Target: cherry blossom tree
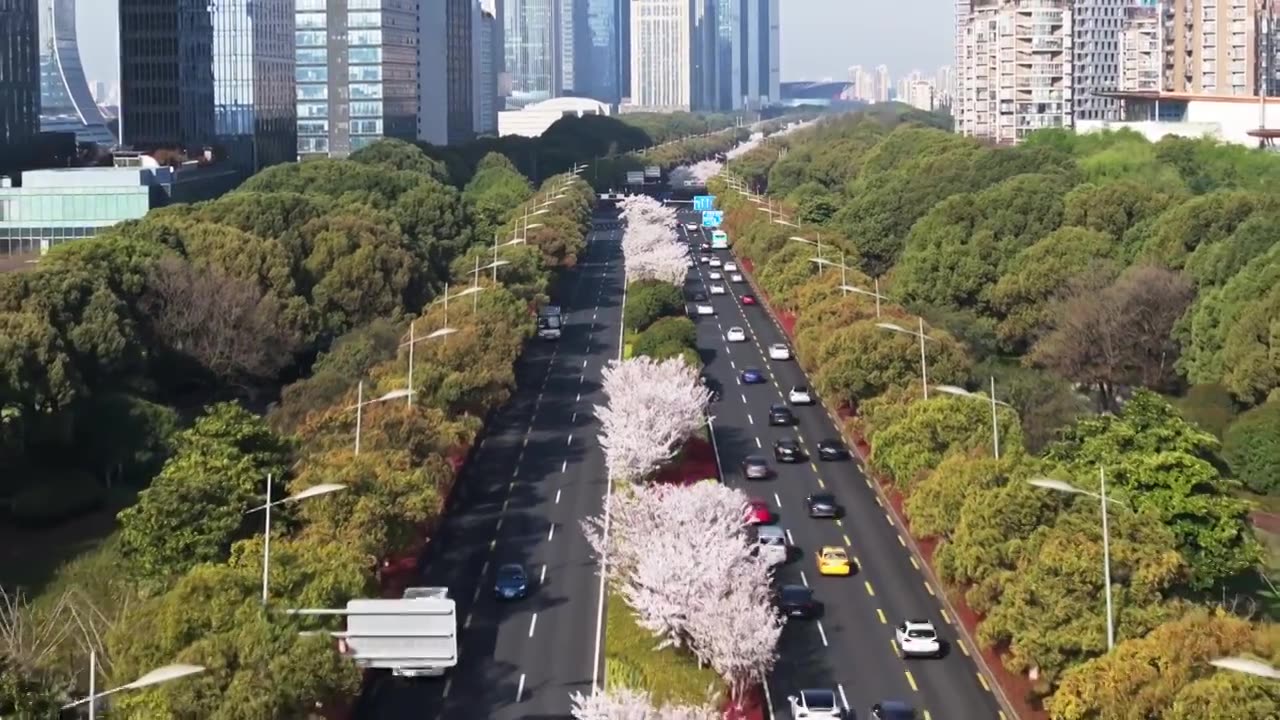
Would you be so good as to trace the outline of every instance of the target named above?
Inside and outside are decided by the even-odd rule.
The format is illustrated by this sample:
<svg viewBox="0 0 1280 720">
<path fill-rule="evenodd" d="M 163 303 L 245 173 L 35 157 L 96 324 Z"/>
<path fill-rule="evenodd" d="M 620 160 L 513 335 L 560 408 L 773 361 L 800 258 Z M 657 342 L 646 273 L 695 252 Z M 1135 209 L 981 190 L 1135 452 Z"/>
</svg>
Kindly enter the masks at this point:
<svg viewBox="0 0 1280 720">
<path fill-rule="evenodd" d="M 675 230 L 676 210 L 648 196 L 638 195 L 626 198 L 622 202 L 621 216 L 627 223 L 621 240 L 628 280 L 659 279 L 677 286 L 686 278 L 689 257 L 687 247 L 679 241 Z"/>
<path fill-rule="evenodd" d="M 705 185 L 711 178 L 716 176 L 723 168 L 723 164 L 714 160 L 703 160 L 692 165 L 682 166 L 673 169 L 670 174 L 670 180 L 673 185 L 683 185 L 687 182 L 691 181 L 698 185 Z"/>
<path fill-rule="evenodd" d="M 671 705 L 655 708 L 648 693 L 627 688 L 617 688 L 589 695 L 577 692 L 570 697 L 573 705 L 571 713 L 574 720 L 717 720 L 718 714 L 715 709 L 707 706 L 703 707 Z"/>
<path fill-rule="evenodd" d="M 657 361 L 645 356 L 612 363 L 603 373 L 603 389 L 608 399 L 606 406 L 595 406 L 595 413 L 602 427 L 599 437 L 610 475 L 616 479 L 634 481 L 646 477 L 672 458 L 683 444 L 702 424 L 711 394 L 699 380 L 698 373 L 680 357 Z"/>
<path fill-rule="evenodd" d="M 687 621 L 692 649 L 699 658 L 708 664 L 729 684 L 732 697 L 739 706 L 750 688 L 762 683 L 773 668 L 778 658 L 777 647 L 784 623 L 769 597 L 769 571 L 758 557 L 751 557 L 750 561 L 737 564 L 738 574 L 726 588 L 725 594 L 713 597 L 707 596 L 696 598 L 689 611 Z"/>
</svg>

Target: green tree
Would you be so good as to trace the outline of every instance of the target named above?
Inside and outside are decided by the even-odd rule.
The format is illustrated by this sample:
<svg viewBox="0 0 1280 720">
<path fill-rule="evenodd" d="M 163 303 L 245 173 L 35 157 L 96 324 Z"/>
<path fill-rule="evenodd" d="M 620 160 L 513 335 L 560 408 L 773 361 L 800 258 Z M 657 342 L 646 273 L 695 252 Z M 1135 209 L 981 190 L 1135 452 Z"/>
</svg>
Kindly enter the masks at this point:
<svg viewBox="0 0 1280 720">
<path fill-rule="evenodd" d="M 160 587 L 200 563 L 224 560 L 233 542 L 247 532 L 249 522 L 244 513 L 262 497 L 269 472 L 280 483 L 290 454 L 287 444 L 273 433 L 262 420 L 237 405 L 227 403 L 211 406 L 192 428 L 176 435 L 174 454 L 149 487 L 139 495 L 138 503 L 119 513 L 122 553 L 130 562 L 138 578 L 152 588 Z"/>
<path fill-rule="evenodd" d="M 645 355 L 659 359 L 682 353 L 686 349 L 696 350 L 696 328 L 691 319 L 680 316 L 661 318 L 653 323 L 637 337 L 633 345 L 633 352 L 637 355 Z"/>
<path fill-rule="evenodd" d="M 385 166 L 398 171 L 409 171 L 419 173 L 439 181 L 445 181 L 449 178 L 444 164 L 427 156 L 421 149 L 411 143 L 393 138 L 383 138 L 352 153 L 348 157 L 352 162 Z"/>
<path fill-rule="evenodd" d="M 1223 455 L 1235 476 L 1252 492 L 1266 494 L 1280 494 L 1280 399 L 1269 401 L 1240 415 L 1226 430 L 1223 441 Z"/>
<path fill-rule="evenodd" d="M 919 343 L 913 337 L 879 328 L 874 320 L 862 320 L 832 332 L 820 346 L 813 360 L 817 368 L 813 381 L 819 393 L 836 407 L 853 407 L 895 386 L 904 386 L 918 379 L 920 372 Z M 949 335 L 926 327 L 926 333 L 936 340 L 926 344 L 926 356 L 930 379 L 945 382 L 952 378 L 961 378 L 967 376 L 967 359 L 962 348 Z"/>
<path fill-rule="evenodd" d="M 901 489 L 910 490 L 916 486 L 923 472 L 936 466 L 953 453 L 963 454 L 975 449 L 992 446 L 992 431 L 990 420 L 990 408 L 987 403 L 948 396 L 936 396 L 913 403 L 896 423 L 876 430 L 871 436 L 871 461 L 875 467 L 887 473 Z M 1000 408 L 997 412 L 1002 452 L 1015 456 L 1021 449 L 1021 433 L 1016 414 L 1008 408 Z"/>
<path fill-rule="evenodd" d="M 1229 672 L 1219 672 L 1190 683 L 1178 693 L 1169 712 L 1164 716 L 1168 720 L 1230 720 L 1247 717 L 1268 717 L 1275 714 L 1275 708 L 1280 706 L 1280 689 L 1274 679 L 1266 679 Z"/>
<path fill-rule="evenodd" d="M 0 716 L 14 720 L 45 720 L 59 717 L 62 706 L 68 702 L 70 694 L 68 684 L 56 682 L 49 678 L 18 667 L 0 654 Z"/>
<path fill-rule="evenodd" d="M 1261 403 L 1280 386 L 1280 285 L 1244 306 L 1236 317 L 1235 323 L 1228 331 L 1222 351 L 1223 365 L 1226 369 L 1222 382 L 1234 396 L 1249 404 Z"/>
<path fill-rule="evenodd" d="M 1200 246 L 1218 243 L 1226 239 L 1256 211 L 1265 206 L 1266 200 L 1256 193 L 1241 191 L 1218 191 L 1193 198 L 1162 213 L 1150 227 L 1141 247 L 1140 257 L 1172 269 L 1182 269 L 1190 256 Z"/>
<path fill-rule="evenodd" d="M 1047 703 L 1052 720 L 1145 720 L 1152 718 L 1194 717 L 1206 720 L 1212 717 L 1228 718 L 1263 717 L 1267 714 L 1241 713 L 1187 715 L 1178 713 L 1177 706 L 1202 693 L 1189 687 L 1202 679 L 1231 673 L 1221 673 L 1208 664 L 1211 659 L 1273 649 L 1265 647 L 1264 634 L 1245 620 L 1217 611 L 1197 609 L 1157 627 L 1146 635 L 1119 642 L 1114 651 L 1067 670 L 1059 687 Z M 1249 706 L 1249 699 L 1221 697 L 1224 703 L 1215 709 L 1220 713 L 1230 708 L 1244 709 Z"/>
<path fill-rule="evenodd" d="M 683 313 L 685 305 L 681 290 L 669 283 L 659 280 L 640 280 L 630 284 L 627 291 L 627 301 L 624 313 L 624 323 L 629 330 L 643 331 L 662 317 L 678 316 Z"/>
<path fill-rule="evenodd" d="M 1008 475 L 1021 464 L 1021 459 L 1005 457 L 998 461 L 981 451 L 975 450 L 967 453 L 956 453 L 945 458 L 919 482 L 905 503 L 905 509 L 911 521 L 912 531 L 926 537 L 947 537 L 954 533 L 959 524 L 961 511 L 970 496 L 983 490 L 1004 486 L 1009 482 Z"/>
<path fill-rule="evenodd" d="M 1280 213 L 1265 210 L 1254 213 L 1236 227 L 1230 235 L 1218 242 L 1200 245 L 1187 257 L 1185 271 L 1195 279 L 1199 286 L 1220 287 L 1242 270 L 1252 259 L 1264 254 L 1276 244 L 1276 238 L 1280 236 Z"/>
<path fill-rule="evenodd" d="M 991 304 L 1002 318 L 998 330 L 1001 339 L 1008 348 L 1024 350 L 1048 324 L 1049 307 L 1055 296 L 1065 288 L 1075 276 L 1085 273 L 1113 277 L 1119 273 L 1111 259 L 1114 248 L 1113 240 L 1102 232 L 1069 226 L 1055 230 L 1017 254 L 991 291 Z"/>
<path fill-rule="evenodd" d="M 1080 509 L 1064 513 L 1054 525 L 1035 530 L 1004 589 L 1003 595 L 979 627 L 978 641 L 986 647 L 1009 647 L 1002 661 L 1013 672 L 1026 672 L 1035 667 L 1047 689 L 1056 686 L 1066 669 L 1106 652 L 1106 618 L 1102 564 L 1102 538 L 1094 501 L 1076 503 Z M 1183 577 L 1185 567 L 1168 531 L 1158 522 L 1146 515 L 1116 512 L 1109 527 L 1113 601 L 1117 639 L 1140 637 L 1175 614 L 1167 599 Z"/>
<path fill-rule="evenodd" d="M 1172 195 L 1162 188 L 1134 180 L 1121 180 L 1107 183 L 1086 183 L 1071 190 L 1064 198 L 1063 226 L 1078 226 L 1106 234 L 1113 243 L 1119 243 L 1131 229 L 1143 221 L 1154 218 L 1177 201 L 1178 195 Z M 1132 255 L 1125 255 L 1124 260 L 1132 260 Z"/>
<path fill-rule="evenodd" d="M 1220 384 L 1199 384 L 1188 387 L 1184 396 L 1172 402 L 1186 420 L 1222 440 L 1227 429 L 1235 419 L 1238 411 L 1228 390 Z"/>
</svg>

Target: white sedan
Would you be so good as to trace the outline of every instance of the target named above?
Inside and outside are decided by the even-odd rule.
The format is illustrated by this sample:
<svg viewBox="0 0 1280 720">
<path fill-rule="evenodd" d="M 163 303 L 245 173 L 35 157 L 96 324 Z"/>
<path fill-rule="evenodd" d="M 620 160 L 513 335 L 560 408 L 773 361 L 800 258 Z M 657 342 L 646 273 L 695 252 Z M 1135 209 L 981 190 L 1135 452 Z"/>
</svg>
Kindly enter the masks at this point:
<svg viewBox="0 0 1280 720">
<path fill-rule="evenodd" d="M 813 405 L 813 398 L 807 386 L 795 386 L 788 392 L 788 400 L 791 405 Z"/>
<path fill-rule="evenodd" d="M 710 261 L 710 266 L 716 268 L 722 267 L 722 261 L 717 257 L 712 257 Z"/>
<path fill-rule="evenodd" d="M 904 657 L 921 656 L 938 657 L 941 653 L 941 646 L 932 622 L 926 620 L 908 620 L 895 628 L 895 637 L 898 645 Z"/>
<path fill-rule="evenodd" d="M 710 257 L 706 255 L 702 255 L 700 258 L 700 262 L 703 264 L 707 264 L 709 263 L 711 259 Z"/>
<path fill-rule="evenodd" d="M 721 280 L 723 276 L 719 271 L 711 271 L 707 274 L 710 280 Z"/>
<path fill-rule="evenodd" d="M 771 360 L 776 360 L 783 361 L 791 359 L 791 354 L 787 345 L 780 343 L 770 344 L 768 351 L 768 355 Z"/>
<path fill-rule="evenodd" d="M 730 281 L 737 283 L 741 283 L 745 281 L 743 275 L 739 273 L 735 272 L 730 274 Z"/>
<path fill-rule="evenodd" d="M 728 272 L 734 272 L 738 270 L 737 264 L 733 261 L 727 261 L 724 265 L 724 270 Z"/>
<path fill-rule="evenodd" d="M 743 328 L 735 326 L 728 329 L 726 333 L 726 340 L 729 342 L 746 342 L 746 334 Z"/>
<path fill-rule="evenodd" d="M 726 291 L 724 286 L 720 284 L 710 284 L 709 290 L 711 295 L 724 295 Z"/>
<path fill-rule="evenodd" d="M 686 223 L 685 228 L 688 232 L 692 233 L 697 231 L 699 226 L 695 223 Z"/>
<path fill-rule="evenodd" d="M 709 304 L 698 304 L 696 307 L 697 314 L 701 316 L 710 316 L 715 314 L 713 306 Z"/>
</svg>

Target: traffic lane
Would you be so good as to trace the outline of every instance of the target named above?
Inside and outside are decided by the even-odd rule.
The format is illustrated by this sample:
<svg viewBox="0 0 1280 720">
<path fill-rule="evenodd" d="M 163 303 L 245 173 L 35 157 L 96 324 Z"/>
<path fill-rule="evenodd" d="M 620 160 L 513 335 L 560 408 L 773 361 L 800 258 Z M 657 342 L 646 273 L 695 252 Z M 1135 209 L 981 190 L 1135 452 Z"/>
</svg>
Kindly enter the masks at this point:
<svg viewBox="0 0 1280 720">
<path fill-rule="evenodd" d="M 580 323 L 571 323 L 561 345 L 580 349 L 569 354 L 569 363 L 552 374 L 548 382 L 548 392 L 535 417 L 521 483 L 545 505 L 538 516 L 548 518 L 544 534 L 541 527 L 523 541 L 541 543 L 547 549 L 546 580 L 542 591 L 549 594 L 545 608 L 535 603 L 536 612 L 529 620 L 528 637 L 521 647 L 522 683 L 517 683 L 518 706 L 510 708 L 519 717 L 568 716 L 572 692 L 590 692 L 594 654 L 594 625 L 581 620 L 596 613 L 597 566 L 578 523 L 581 518 L 601 512 L 605 488 L 602 456 L 593 441 L 599 430 L 590 408 L 600 400 L 599 376 L 616 332 L 616 317 L 603 320 L 586 315 L 597 307 L 588 303 L 583 309 Z M 585 290 L 587 295 L 599 295 L 596 285 L 617 281 L 613 273 L 601 272 Z M 547 646 L 555 643 L 555 663 L 548 663 Z M 576 360 L 580 357 L 590 360 L 585 371 Z M 598 306 L 616 316 L 619 308 Z M 604 334 L 603 343 L 593 336 Z"/>
<path fill-rule="evenodd" d="M 850 533 L 871 563 L 868 573 L 890 616 L 888 635 L 892 639 L 892 625 L 909 618 L 922 618 L 931 620 L 952 649 L 960 648 L 962 652 L 950 652 L 944 659 L 911 661 L 907 665 L 926 702 L 931 705 L 960 705 L 972 714 L 961 717 L 997 717 L 1001 710 L 975 663 L 966 657 L 968 649 L 959 641 L 949 614 L 944 614 L 937 592 L 919 569 L 919 562 L 908 550 L 897 526 L 855 461 L 824 463 L 824 474 L 830 478 L 829 488 L 846 507 L 849 514 Z M 843 438 L 820 403 L 808 408 L 795 408 L 802 427 L 817 428 L 819 437 L 810 431 L 805 438 L 810 449 L 816 449 L 811 441 L 825 437 Z M 787 342 L 783 334 L 763 308 L 739 308 L 763 347 L 775 342 Z M 795 360 L 770 362 L 771 370 L 781 385 L 809 384 Z"/>
<path fill-rule="evenodd" d="M 829 687 L 837 690 L 856 709 L 890 697 L 908 698 L 909 676 L 884 654 L 895 652 L 887 639 L 881 644 L 866 641 L 880 631 L 883 613 L 877 613 L 870 593 L 861 592 L 865 584 L 857 560 L 851 577 L 823 577 L 817 572 L 816 553 L 824 546 L 849 547 L 848 539 L 833 521 L 807 518 L 806 497 L 824 488 L 811 462 L 779 463 L 773 458 L 772 444 L 775 439 L 795 436 L 791 428 L 768 425 L 768 407 L 771 384 L 736 386 L 737 392 L 728 391 L 717 410 L 716 435 L 723 462 L 733 465 L 729 482 L 771 505 L 776 514 L 775 524 L 785 530 L 794 548 L 792 561 L 778 569 L 779 582 L 807 585 L 826 609 L 822 618 L 811 621 L 790 621 L 788 631 L 794 637 L 791 626 L 808 626 L 808 641 L 824 650 L 822 663 L 794 662 L 787 654 L 799 651 L 802 659 L 812 658 L 816 651 L 804 652 L 804 644 L 793 640 L 783 649 L 781 669 L 773 675 L 775 705 L 785 702 L 785 696 L 805 687 Z M 717 347 L 725 352 L 716 357 L 738 356 L 746 364 L 758 364 L 762 358 L 752 343 L 726 343 L 718 328 L 705 327 L 699 338 L 700 347 Z M 746 481 L 737 466 L 751 454 L 767 457 L 775 472 L 768 481 Z M 731 362 L 713 360 L 708 369 L 715 379 L 727 385 L 737 379 Z"/>
</svg>

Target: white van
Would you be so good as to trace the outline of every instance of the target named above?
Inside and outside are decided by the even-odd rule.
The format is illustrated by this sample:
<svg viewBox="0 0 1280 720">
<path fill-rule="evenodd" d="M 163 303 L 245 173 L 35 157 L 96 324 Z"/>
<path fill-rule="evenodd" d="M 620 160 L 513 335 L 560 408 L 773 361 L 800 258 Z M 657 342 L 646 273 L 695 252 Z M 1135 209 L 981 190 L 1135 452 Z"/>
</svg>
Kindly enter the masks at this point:
<svg viewBox="0 0 1280 720">
<path fill-rule="evenodd" d="M 788 558 L 789 550 L 785 533 L 781 528 L 774 526 L 757 526 L 756 531 L 756 548 L 761 557 L 772 566 L 784 563 Z"/>
</svg>

